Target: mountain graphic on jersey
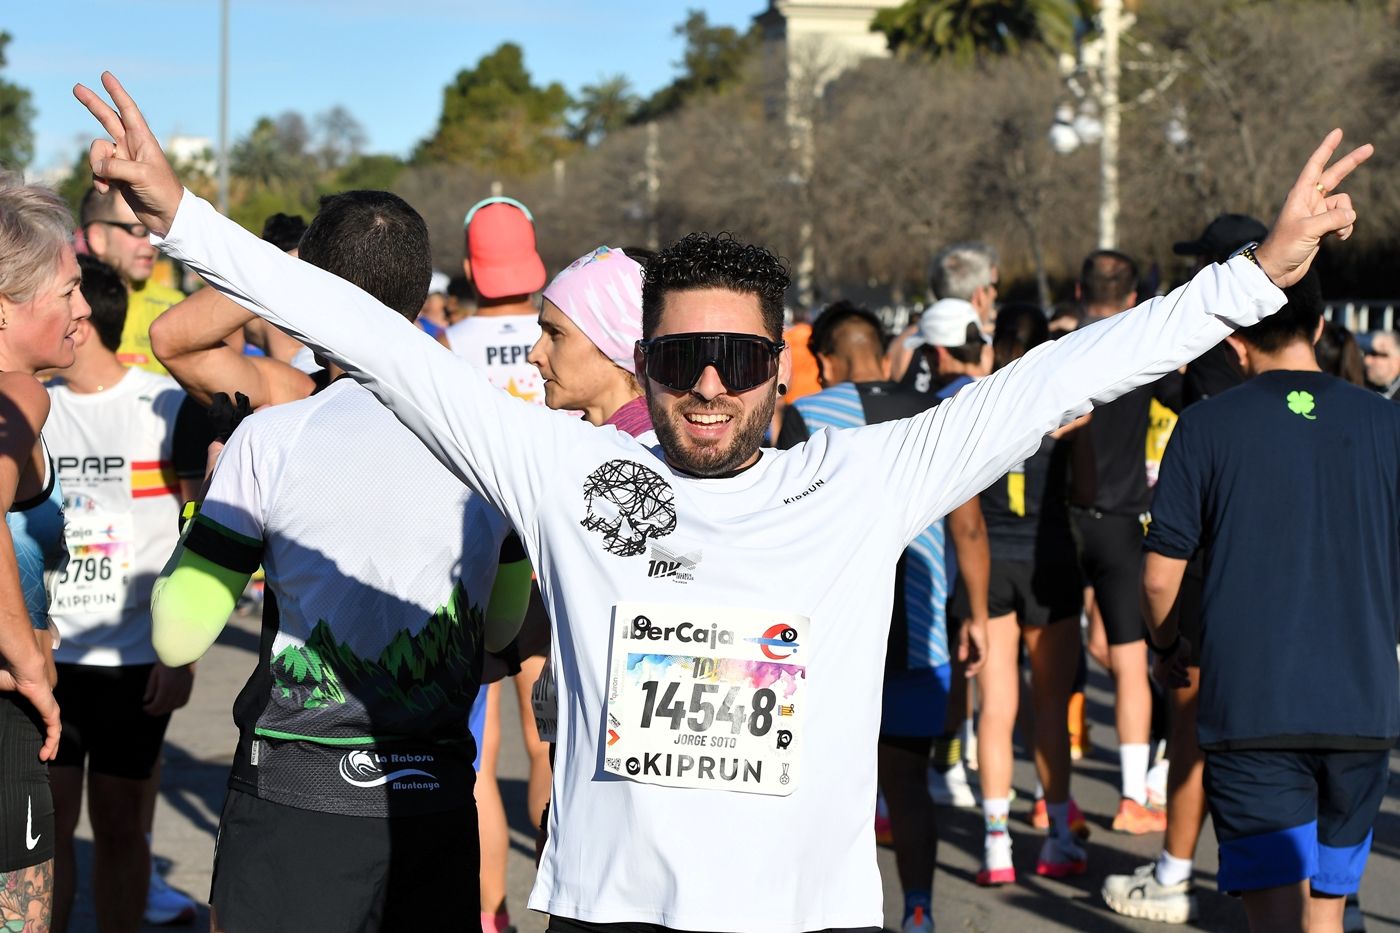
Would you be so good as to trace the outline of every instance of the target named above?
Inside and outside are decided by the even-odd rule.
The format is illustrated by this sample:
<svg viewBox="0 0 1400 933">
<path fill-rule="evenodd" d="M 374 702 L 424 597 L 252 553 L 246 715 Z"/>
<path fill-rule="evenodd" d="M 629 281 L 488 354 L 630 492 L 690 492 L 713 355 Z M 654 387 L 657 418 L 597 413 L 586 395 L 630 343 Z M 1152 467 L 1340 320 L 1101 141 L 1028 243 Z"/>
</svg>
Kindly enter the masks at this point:
<svg viewBox="0 0 1400 933">
<path fill-rule="evenodd" d="M 360 656 L 336 636 L 328 621 L 319 620 L 304 645 L 288 645 L 271 660 L 272 700 L 258 725 L 311 739 L 371 736 L 419 735 L 445 730 L 447 737 L 460 738 L 475 691 L 482 663 L 482 610 L 471 603 L 459 582 L 446 605 L 439 608 L 415 635 L 401 629 L 374 659 Z"/>
</svg>

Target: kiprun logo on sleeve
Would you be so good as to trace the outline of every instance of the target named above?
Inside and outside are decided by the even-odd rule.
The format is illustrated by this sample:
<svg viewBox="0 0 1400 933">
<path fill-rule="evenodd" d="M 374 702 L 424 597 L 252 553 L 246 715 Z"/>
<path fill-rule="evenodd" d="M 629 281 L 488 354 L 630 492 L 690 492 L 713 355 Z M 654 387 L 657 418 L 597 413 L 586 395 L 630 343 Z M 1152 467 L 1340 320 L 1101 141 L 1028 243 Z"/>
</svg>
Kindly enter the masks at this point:
<svg viewBox="0 0 1400 933">
<path fill-rule="evenodd" d="M 1310 392 L 1299 390 L 1289 391 L 1286 398 L 1287 404 L 1290 411 L 1309 420 L 1317 420 L 1317 416 L 1313 412 L 1315 408 L 1315 398 Z"/>
</svg>

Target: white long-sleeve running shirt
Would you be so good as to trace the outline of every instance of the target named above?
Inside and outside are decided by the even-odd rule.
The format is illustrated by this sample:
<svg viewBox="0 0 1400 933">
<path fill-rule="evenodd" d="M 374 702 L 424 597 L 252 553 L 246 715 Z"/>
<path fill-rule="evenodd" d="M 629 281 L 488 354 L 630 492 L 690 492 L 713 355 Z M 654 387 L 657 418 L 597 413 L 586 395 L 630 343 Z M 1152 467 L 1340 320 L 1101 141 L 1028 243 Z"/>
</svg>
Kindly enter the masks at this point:
<svg viewBox="0 0 1400 933">
<path fill-rule="evenodd" d="M 670 469 L 661 449 L 510 398 L 449 351 L 352 285 L 265 244 L 186 191 L 169 235 L 155 243 L 229 295 L 296 336 L 367 385 L 442 462 L 507 516 L 525 543 L 554 623 L 551 656 L 561 701 L 549 836 L 529 907 L 590 922 L 649 922 L 675 929 L 780 933 L 882 925 L 882 894 L 873 831 L 883 668 L 897 557 L 921 531 L 1036 450 L 1043 435 L 1100 404 L 1178 367 L 1284 304 L 1283 294 L 1246 258 L 1207 268 L 1171 294 L 1045 345 L 920 416 L 852 430 L 821 432 L 789 451 L 764 450 L 757 464 L 733 477 L 701 480 Z"/>
</svg>

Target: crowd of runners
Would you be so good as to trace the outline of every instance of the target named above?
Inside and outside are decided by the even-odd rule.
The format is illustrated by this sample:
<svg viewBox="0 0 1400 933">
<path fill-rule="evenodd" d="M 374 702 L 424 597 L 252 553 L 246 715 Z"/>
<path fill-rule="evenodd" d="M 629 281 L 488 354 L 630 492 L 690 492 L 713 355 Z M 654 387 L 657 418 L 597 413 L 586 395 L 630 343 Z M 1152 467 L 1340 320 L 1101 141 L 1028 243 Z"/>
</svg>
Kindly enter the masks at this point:
<svg viewBox="0 0 1400 933">
<path fill-rule="evenodd" d="M 329 195 L 311 222 L 278 214 L 255 237 L 182 188 L 132 99 L 104 74 L 113 108 L 85 86 L 75 91 L 108 135 L 92 145 L 93 186 L 75 220 L 52 192 L 0 176 L 0 482 L 7 518 L 0 555 L 0 930 L 68 930 L 76 892 L 74 837 L 85 794 L 93 836 L 92 900 L 103 932 L 192 920 L 197 906 L 153 871 L 151 836 L 165 726 L 189 698 L 197 664 L 243 600 L 256 593 L 262 620 L 257 659 L 232 706 L 237 732 L 208 897 L 214 931 L 416 931 L 506 931 L 507 820 L 496 776 L 504 703 L 520 707 L 539 862 L 529 908 L 549 914 L 549 931 L 870 931 L 882 926 L 877 841 L 893 846 L 906 933 L 933 931 L 940 806 L 980 806 L 986 824 L 979 886 L 1016 885 L 1018 866 L 1052 878 L 1090 874 L 1073 764 L 1092 749 L 1083 696 L 1090 663 L 1112 676 L 1121 790 L 1112 831 L 1162 837 L 1161 856 L 1132 874 L 1102 877 L 1104 910 L 1173 924 L 1194 920 L 1193 859 L 1207 814 L 1220 844 L 1219 889 L 1240 895 L 1251 930 L 1349 930 L 1400 723 L 1400 406 L 1400 340 L 1383 332 L 1364 344 L 1325 320 L 1314 258 L 1323 239 L 1347 240 L 1358 215 L 1340 185 L 1371 148 L 1338 155 L 1339 130 L 1313 152 L 1272 225 L 1225 214 L 1175 249 L 1196 267 L 1178 287 L 1151 295 L 1132 256 L 1098 249 L 1084 260 L 1072 304 L 1059 311 L 998 299 L 998 253 L 984 243 L 954 243 L 931 258 L 928 309 L 896 336 L 870 310 L 839 300 L 792 326 L 786 265 L 763 247 L 697 232 L 657 251 L 597 244 L 551 278 L 528 205 L 501 196 L 464 206 L 462 274 L 434 271 L 426 226 L 412 206 L 384 191 Z M 1016 731 L 1035 761 L 1034 840 L 1009 833 Z M 151 280 L 158 250 L 203 281 L 190 297 Z M 1317 669 L 1331 671 L 1325 691 L 1298 688 Z"/>
</svg>

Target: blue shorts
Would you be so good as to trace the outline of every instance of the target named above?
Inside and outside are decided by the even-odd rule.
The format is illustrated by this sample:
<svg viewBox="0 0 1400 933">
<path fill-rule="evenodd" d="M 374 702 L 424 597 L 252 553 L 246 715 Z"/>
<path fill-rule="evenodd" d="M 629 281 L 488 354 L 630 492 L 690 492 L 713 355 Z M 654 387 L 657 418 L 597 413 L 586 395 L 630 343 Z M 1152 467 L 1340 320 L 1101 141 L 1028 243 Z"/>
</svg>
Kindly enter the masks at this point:
<svg viewBox="0 0 1400 933">
<path fill-rule="evenodd" d="M 1204 781 L 1207 799 L 1219 844 L 1218 889 L 1232 894 L 1310 881 L 1314 893 L 1339 896 L 1357 892 L 1372 843 L 1372 829 L 1386 790 L 1389 773 L 1389 749 L 1358 751 L 1304 750 L 1206 751 Z"/>
<path fill-rule="evenodd" d="M 474 740 L 476 751 L 473 767 L 476 771 L 480 770 L 481 762 L 489 685 L 481 685 L 469 713 L 469 730 Z"/>
<path fill-rule="evenodd" d="M 883 690 L 881 736 L 900 737 L 933 737 L 943 734 L 950 687 L 951 665 L 945 664 L 935 668 L 886 673 Z"/>
</svg>

